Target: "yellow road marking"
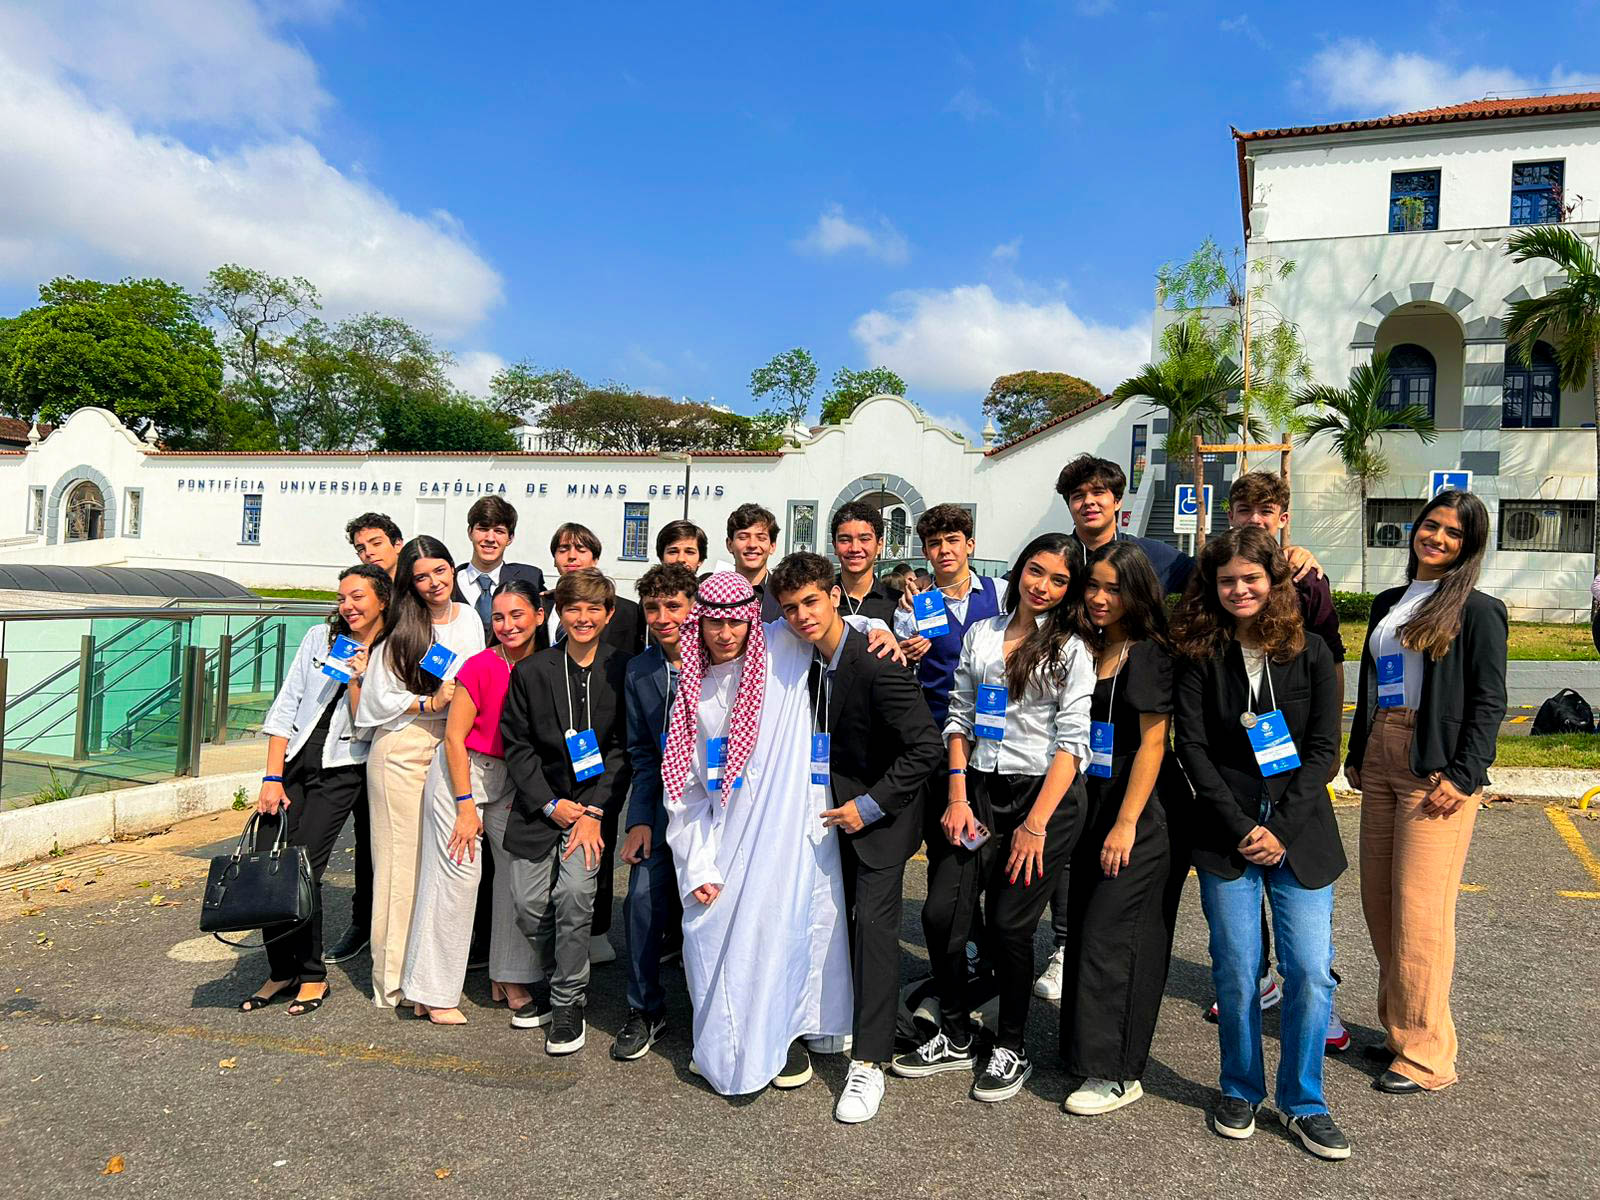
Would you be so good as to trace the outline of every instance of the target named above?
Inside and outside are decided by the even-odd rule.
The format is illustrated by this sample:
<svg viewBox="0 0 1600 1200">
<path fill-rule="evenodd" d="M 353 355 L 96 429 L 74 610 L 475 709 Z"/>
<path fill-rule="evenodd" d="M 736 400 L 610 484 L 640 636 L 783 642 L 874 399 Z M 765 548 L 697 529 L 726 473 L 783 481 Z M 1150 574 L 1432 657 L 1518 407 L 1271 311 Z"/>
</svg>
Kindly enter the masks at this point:
<svg viewBox="0 0 1600 1200">
<path fill-rule="evenodd" d="M 1510 719 L 1508 723 L 1511 724 L 1520 724 L 1529 722 L 1530 718 L 1526 716 L 1518 716 Z"/>
<path fill-rule="evenodd" d="M 1561 891 L 1557 894 L 1563 898 L 1593 900 L 1600 900 L 1600 891 L 1591 892 L 1579 891 Z"/>
<path fill-rule="evenodd" d="M 1479 884 L 1470 884 L 1464 883 L 1460 885 L 1460 891 L 1466 893 L 1475 893 L 1485 891 L 1485 885 Z"/>
<path fill-rule="evenodd" d="M 1569 816 L 1564 810 L 1555 806 L 1547 806 L 1546 814 L 1560 837 L 1597 885 L 1600 885 L 1600 863 L 1589 848 Z M 1575 895 L 1568 898 L 1580 898 Z"/>
</svg>

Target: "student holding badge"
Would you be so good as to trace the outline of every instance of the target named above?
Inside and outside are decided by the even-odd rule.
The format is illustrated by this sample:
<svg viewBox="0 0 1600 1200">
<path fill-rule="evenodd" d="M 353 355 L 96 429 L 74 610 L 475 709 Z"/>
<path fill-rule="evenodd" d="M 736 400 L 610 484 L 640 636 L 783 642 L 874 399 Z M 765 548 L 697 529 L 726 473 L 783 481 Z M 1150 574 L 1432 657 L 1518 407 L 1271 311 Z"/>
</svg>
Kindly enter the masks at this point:
<svg viewBox="0 0 1600 1200">
<path fill-rule="evenodd" d="M 1272 910 L 1284 991 L 1275 1102 L 1280 1120 L 1310 1153 L 1327 1160 L 1348 1158 L 1350 1145 L 1331 1116 L 1323 1094 L 1324 1041 L 1334 991 L 1332 929 L 1333 884 L 1347 865 L 1326 784 L 1339 744 L 1341 700 L 1332 656 L 1322 639 L 1306 637 L 1288 563 L 1272 535 L 1247 525 L 1207 542 L 1174 623 L 1174 643 L 1181 657 L 1175 701 L 1176 752 L 1195 790 L 1193 855 L 1208 923 L 1221 1048 L 1220 1099 L 1210 1114 L 1218 1135 L 1239 1140 L 1253 1135 L 1257 1108 L 1266 1097 L 1258 981 L 1266 961 L 1260 914 L 1263 890 Z"/>
</svg>

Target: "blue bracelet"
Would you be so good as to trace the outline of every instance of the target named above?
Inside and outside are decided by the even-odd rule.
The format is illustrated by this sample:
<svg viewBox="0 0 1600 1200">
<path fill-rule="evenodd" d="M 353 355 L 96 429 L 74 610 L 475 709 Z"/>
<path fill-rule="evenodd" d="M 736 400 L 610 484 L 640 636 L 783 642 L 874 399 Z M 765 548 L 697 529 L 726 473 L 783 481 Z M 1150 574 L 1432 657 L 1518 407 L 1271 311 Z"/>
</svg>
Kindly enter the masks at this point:
<svg viewBox="0 0 1600 1200">
<path fill-rule="evenodd" d="M 949 776 L 964 776 L 966 773 L 966 768 L 951 768 L 947 770 Z"/>
<path fill-rule="evenodd" d="M 474 794 L 470 792 L 456 796 L 454 800 L 458 803 L 474 799 Z"/>
<path fill-rule="evenodd" d="M 283 783 L 285 778 L 281 775 L 275 775 L 269 774 L 263 776 L 262 783 Z"/>
</svg>

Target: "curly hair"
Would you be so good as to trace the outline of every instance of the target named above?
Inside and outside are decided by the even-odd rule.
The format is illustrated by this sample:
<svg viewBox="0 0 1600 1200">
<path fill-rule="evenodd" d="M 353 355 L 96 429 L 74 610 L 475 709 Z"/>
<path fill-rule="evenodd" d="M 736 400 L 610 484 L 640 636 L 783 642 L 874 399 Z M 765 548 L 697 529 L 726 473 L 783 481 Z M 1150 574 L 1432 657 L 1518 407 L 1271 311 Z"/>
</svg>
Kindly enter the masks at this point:
<svg viewBox="0 0 1600 1200">
<path fill-rule="evenodd" d="M 1233 559 L 1240 558 L 1264 567 L 1271 581 L 1271 591 L 1264 606 L 1254 623 L 1253 630 L 1268 658 L 1281 664 L 1293 660 L 1306 646 L 1301 609 L 1286 557 L 1273 536 L 1253 525 L 1230 530 L 1206 542 L 1183 598 L 1173 616 L 1173 643 L 1177 652 L 1188 659 L 1203 660 L 1220 656 L 1235 636 L 1235 619 L 1221 604 L 1216 576 Z"/>
</svg>

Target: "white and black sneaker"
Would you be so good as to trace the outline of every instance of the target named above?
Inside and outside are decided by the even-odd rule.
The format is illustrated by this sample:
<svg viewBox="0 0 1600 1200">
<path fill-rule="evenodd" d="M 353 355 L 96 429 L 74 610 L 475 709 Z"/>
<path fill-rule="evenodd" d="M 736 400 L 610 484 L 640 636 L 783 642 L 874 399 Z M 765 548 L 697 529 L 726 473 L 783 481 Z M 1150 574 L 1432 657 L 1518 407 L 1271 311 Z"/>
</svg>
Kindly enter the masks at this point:
<svg viewBox="0 0 1600 1200">
<path fill-rule="evenodd" d="M 810 1081 L 814 1074 L 808 1051 L 803 1040 L 797 1039 L 790 1046 L 785 1065 L 772 1082 L 773 1086 L 780 1089 L 790 1089 L 797 1088 Z"/>
<path fill-rule="evenodd" d="M 631 1009 L 626 1021 L 616 1037 L 610 1052 L 612 1058 L 619 1061 L 632 1061 L 643 1057 L 666 1029 L 666 1020 L 663 1014 L 650 1015 L 639 1009 Z"/>
<path fill-rule="evenodd" d="M 586 1038 L 586 1026 L 583 1007 L 575 1005 L 554 1007 L 544 1051 L 550 1056 L 560 1056 L 573 1053 L 582 1048 Z"/>
<path fill-rule="evenodd" d="M 1269 1010 L 1281 1003 L 1283 992 L 1276 978 L 1269 974 L 1260 981 L 1259 989 L 1260 1007 L 1263 1012 Z M 1218 1023 L 1218 1006 L 1215 1000 L 1204 1015 L 1205 1020 L 1212 1023 Z"/>
<path fill-rule="evenodd" d="M 1220 1136 L 1235 1140 L 1249 1139 L 1254 1133 L 1256 1125 L 1256 1106 L 1236 1097 L 1222 1096 L 1210 1112 L 1212 1128 Z"/>
<path fill-rule="evenodd" d="M 970 1036 L 965 1044 L 957 1044 L 942 1029 L 910 1053 L 895 1055 L 891 1061 L 891 1068 L 896 1075 L 907 1078 L 918 1078 L 955 1070 L 971 1070 L 976 1064 L 975 1046 Z"/>
<path fill-rule="evenodd" d="M 1291 1117 L 1280 1113 L 1279 1117 L 1290 1134 L 1298 1139 L 1307 1151 L 1320 1158 L 1335 1161 L 1347 1159 L 1351 1154 L 1351 1146 L 1346 1138 L 1329 1113 L 1323 1113 Z"/>
<path fill-rule="evenodd" d="M 1009 1099 L 1018 1093 L 1031 1075 L 1033 1066 L 1024 1048 L 1013 1050 L 997 1046 L 991 1050 L 986 1067 L 974 1085 L 971 1094 L 973 1099 L 986 1102 L 997 1102 Z"/>
<path fill-rule="evenodd" d="M 553 1010 L 547 994 L 536 992 L 528 1002 L 516 1010 L 512 1015 L 510 1021 L 513 1028 L 524 1029 L 538 1028 L 549 1024 L 552 1020 Z"/>
<path fill-rule="evenodd" d="M 1063 1110 L 1074 1115 L 1087 1116 L 1104 1115 L 1139 1100 L 1143 1096 L 1142 1083 L 1138 1080 L 1113 1080 L 1094 1077 L 1089 1077 L 1063 1101 Z"/>
</svg>

